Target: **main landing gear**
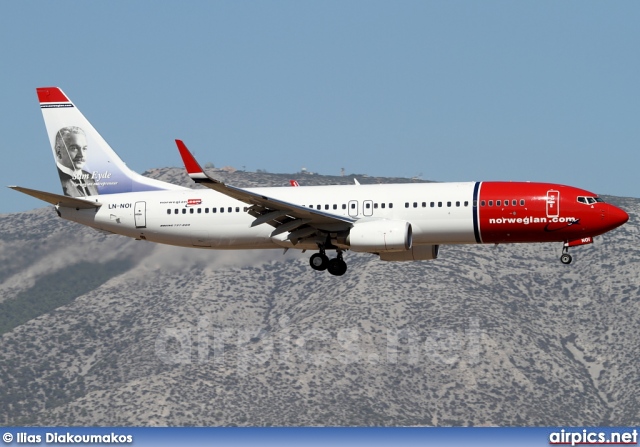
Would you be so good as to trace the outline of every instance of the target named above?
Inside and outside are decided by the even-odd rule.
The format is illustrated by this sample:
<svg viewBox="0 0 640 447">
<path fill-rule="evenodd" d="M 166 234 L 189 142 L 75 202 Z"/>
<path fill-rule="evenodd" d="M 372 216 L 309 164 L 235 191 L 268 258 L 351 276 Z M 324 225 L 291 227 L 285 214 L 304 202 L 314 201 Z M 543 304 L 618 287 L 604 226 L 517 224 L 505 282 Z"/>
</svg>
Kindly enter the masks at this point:
<svg viewBox="0 0 640 447">
<path fill-rule="evenodd" d="M 563 249 L 563 253 L 560 258 L 561 262 L 566 265 L 570 264 L 572 261 L 572 257 L 568 252 L 568 246 L 564 246 Z"/>
<path fill-rule="evenodd" d="M 319 253 L 316 253 L 309 258 L 310 266 L 315 270 L 319 271 L 328 270 L 330 274 L 337 276 L 342 276 L 347 270 L 347 265 L 342 256 L 342 252 L 338 249 L 337 254 L 337 258 L 329 259 L 325 253 L 325 250 L 321 248 Z"/>
</svg>

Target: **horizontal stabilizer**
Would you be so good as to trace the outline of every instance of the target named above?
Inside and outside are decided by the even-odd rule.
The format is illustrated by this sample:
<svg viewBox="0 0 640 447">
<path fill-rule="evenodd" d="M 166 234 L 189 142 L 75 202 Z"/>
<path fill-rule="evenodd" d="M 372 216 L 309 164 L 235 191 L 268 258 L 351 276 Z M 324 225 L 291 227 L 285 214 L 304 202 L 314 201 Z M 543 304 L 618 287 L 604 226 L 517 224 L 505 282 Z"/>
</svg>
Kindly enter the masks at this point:
<svg viewBox="0 0 640 447">
<path fill-rule="evenodd" d="M 10 188 L 49 203 L 55 205 L 62 207 L 85 209 L 99 208 L 102 204 L 96 201 L 91 201 L 83 199 L 60 195 L 42 191 L 15 186 L 8 186 Z"/>
</svg>

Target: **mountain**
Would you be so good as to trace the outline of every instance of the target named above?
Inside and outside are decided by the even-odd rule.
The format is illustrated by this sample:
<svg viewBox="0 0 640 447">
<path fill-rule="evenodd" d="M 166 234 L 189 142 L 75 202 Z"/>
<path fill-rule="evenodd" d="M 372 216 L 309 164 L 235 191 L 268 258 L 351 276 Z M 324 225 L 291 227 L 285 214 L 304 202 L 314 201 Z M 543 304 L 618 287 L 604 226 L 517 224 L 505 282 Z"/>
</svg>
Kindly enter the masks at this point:
<svg viewBox="0 0 640 447">
<path fill-rule="evenodd" d="M 0 425 L 282 426 L 297 425 L 441 425 L 640 425 L 640 379 L 637 373 L 640 269 L 639 198 L 604 197 L 629 212 L 630 221 L 622 227 L 572 251 L 574 261 L 569 267 L 558 262 L 562 244 L 530 244 L 487 246 L 443 246 L 438 260 L 409 263 L 385 263 L 370 255 L 346 253 L 350 271 L 340 278 L 310 269 L 307 254 L 270 251 L 221 252 L 163 246 L 102 233 L 58 218 L 52 207 L 0 216 L 0 325 L 2 353 L 0 360 Z M 291 175 L 214 170 L 214 176 L 237 186 L 287 185 Z M 181 169 L 165 168 L 144 173 L 152 177 L 192 185 Z M 353 178 L 295 174 L 301 184 L 353 183 Z M 357 177 L 360 182 L 387 182 L 391 179 Z"/>
</svg>

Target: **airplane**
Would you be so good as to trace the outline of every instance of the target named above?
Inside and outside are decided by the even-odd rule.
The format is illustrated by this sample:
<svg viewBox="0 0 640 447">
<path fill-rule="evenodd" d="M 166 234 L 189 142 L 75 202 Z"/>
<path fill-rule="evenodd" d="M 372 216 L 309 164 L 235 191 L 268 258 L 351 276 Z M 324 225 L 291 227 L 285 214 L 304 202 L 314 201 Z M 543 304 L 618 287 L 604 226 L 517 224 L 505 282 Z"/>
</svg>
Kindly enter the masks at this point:
<svg viewBox="0 0 640 447">
<path fill-rule="evenodd" d="M 362 185 L 356 180 L 354 185 L 299 186 L 297 182 L 285 187 L 241 188 L 226 184 L 208 175 L 181 140 L 175 141 L 190 179 L 208 189 L 192 189 L 148 178 L 130 170 L 64 93 L 58 87 L 42 87 L 37 92 L 63 191 L 62 195 L 15 186 L 10 188 L 53 204 L 58 216 L 105 232 L 158 243 L 207 249 L 296 249 L 316 251 L 309 259 L 311 268 L 338 276 L 344 275 L 348 268 L 343 256 L 346 251 L 370 253 L 385 261 L 416 261 L 437 259 L 441 244 L 492 244 L 554 242 L 562 243 L 561 263 L 571 264 L 570 248 L 593 243 L 593 238 L 623 225 L 630 218 L 626 212 L 588 191 L 570 186 L 548 183 L 491 181 Z M 334 251 L 336 256 L 330 259 L 327 253 Z"/>
</svg>

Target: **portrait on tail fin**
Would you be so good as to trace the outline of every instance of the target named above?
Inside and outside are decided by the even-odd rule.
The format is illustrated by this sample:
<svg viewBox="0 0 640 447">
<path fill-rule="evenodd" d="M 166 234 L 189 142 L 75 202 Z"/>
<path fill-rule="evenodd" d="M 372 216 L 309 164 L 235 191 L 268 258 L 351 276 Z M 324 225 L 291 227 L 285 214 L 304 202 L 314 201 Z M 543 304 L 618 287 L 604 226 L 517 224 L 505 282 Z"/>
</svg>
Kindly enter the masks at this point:
<svg viewBox="0 0 640 447">
<path fill-rule="evenodd" d="M 68 126 L 58 130 L 55 139 L 55 152 L 58 171 L 64 194 L 71 197 L 83 197 L 97 195 L 98 191 L 93 176 L 88 172 L 82 169 L 85 164 L 88 150 L 87 139 L 84 130 L 76 126 Z"/>
</svg>

